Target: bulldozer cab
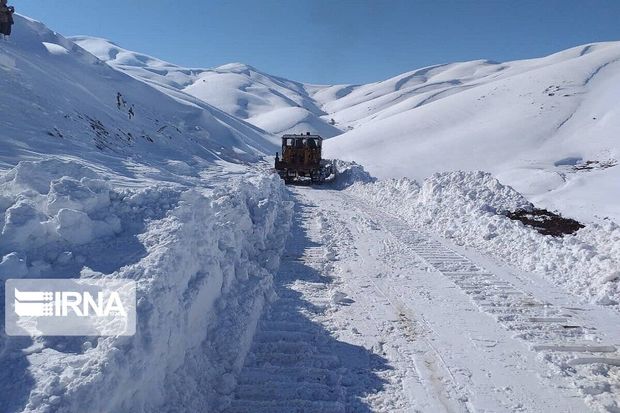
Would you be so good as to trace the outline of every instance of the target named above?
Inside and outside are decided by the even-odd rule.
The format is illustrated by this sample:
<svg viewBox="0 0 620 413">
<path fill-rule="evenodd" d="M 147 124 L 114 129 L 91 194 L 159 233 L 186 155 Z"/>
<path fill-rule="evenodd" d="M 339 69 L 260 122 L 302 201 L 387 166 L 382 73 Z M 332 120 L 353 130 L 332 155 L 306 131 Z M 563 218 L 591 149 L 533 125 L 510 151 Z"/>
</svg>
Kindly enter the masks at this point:
<svg viewBox="0 0 620 413">
<path fill-rule="evenodd" d="M 281 177 L 289 182 L 303 178 L 310 178 L 312 182 L 322 182 L 326 171 L 322 162 L 321 154 L 323 137 L 317 135 L 308 134 L 287 134 L 282 136 L 281 157 L 276 152 L 275 168 Z"/>
<path fill-rule="evenodd" d="M 302 168 L 310 168 L 319 164 L 321 159 L 322 138 L 318 135 L 308 135 L 284 135 L 282 138 L 282 161 L 289 165 L 295 165 Z"/>
</svg>

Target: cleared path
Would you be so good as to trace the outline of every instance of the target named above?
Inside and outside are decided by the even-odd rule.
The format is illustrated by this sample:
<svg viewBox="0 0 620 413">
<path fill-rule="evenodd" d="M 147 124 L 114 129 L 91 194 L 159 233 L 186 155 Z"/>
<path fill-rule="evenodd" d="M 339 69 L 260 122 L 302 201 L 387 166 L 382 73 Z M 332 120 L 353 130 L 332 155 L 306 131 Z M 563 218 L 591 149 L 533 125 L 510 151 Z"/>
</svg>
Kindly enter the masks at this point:
<svg viewBox="0 0 620 413">
<path fill-rule="evenodd" d="M 581 412 L 617 406 L 619 378 L 605 372 L 604 366 L 619 366 L 620 318 L 617 314 L 595 306 L 587 306 L 535 276 L 508 269 L 483 256 L 414 230 L 409 224 L 342 192 L 322 189 L 293 188 L 297 202 L 294 230 L 276 283 L 279 298 L 262 318 L 229 412 L 492 412 L 513 411 L 536 412 Z"/>
</svg>

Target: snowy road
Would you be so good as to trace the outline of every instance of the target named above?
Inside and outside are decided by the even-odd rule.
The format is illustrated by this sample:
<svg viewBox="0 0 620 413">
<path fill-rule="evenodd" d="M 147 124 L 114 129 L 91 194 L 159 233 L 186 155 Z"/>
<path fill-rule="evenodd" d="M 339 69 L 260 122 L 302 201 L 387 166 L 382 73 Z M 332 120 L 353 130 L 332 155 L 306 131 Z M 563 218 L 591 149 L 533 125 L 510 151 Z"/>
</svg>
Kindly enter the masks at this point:
<svg viewBox="0 0 620 413">
<path fill-rule="evenodd" d="M 406 223 L 344 192 L 300 187 L 292 189 L 296 198 L 295 223 L 288 248 L 275 282 L 278 298 L 262 318 L 228 412 L 493 412 L 514 411 L 537 412 L 583 412 L 617 408 L 620 378 L 613 366 L 619 366 L 620 316 L 609 310 L 585 304 L 535 276 L 506 268 L 484 256 L 414 230 Z"/>
</svg>

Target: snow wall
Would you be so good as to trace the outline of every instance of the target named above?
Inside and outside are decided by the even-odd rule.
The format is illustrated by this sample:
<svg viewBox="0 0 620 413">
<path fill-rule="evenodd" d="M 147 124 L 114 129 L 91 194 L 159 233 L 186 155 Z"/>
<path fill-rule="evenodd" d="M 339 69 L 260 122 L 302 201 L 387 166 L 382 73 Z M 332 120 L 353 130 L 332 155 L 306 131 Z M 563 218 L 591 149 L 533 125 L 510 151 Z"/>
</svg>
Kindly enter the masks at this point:
<svg viewBox="0 0 620 413">
<path fill-rule="evenodd" d="M 4 219 L 0 240 L 0 279 L 3 290 L 6 278 L 40 278 L 101 277 L 134 279 L 138 284 L 138 323 L 136 335 L 131 337 L 6 337 L 2 328 L 0 339 L 0 388 L 8 394 L 0 394 L 0 411 L 59 412 L 95 411 L 100 412 L 209 411 L 226 402 L 235 385 L 235 376 L 241 368 L 263 307 L 273 297 L 272 276 L 277 269 L 292 218 L 292 204 L 280 179 L 273 175 L 246 175 L 228 180 L 211 188 L 192 188 L 157 184 L 138 188 L 114 186 L 108 178 L 76 161 L 51 160 L 23 162 L 0 178 L 0 206 Z"/>
</svg>

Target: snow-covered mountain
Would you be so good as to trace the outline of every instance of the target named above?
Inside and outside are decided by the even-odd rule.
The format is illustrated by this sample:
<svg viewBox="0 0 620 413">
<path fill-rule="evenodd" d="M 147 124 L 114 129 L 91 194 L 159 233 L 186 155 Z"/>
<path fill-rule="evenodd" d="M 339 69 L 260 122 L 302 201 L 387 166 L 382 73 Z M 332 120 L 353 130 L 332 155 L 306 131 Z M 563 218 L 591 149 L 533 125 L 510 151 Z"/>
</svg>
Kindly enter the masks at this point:
<svg viewBox="0 0 620 413">
<path fill-rule="evenodd" d="M 42 24 L 17 15 L 15 35 L 0 48 L 0 67 L 4 73 L 0 81 L 1 137 L 0 163 L 6 168 L 14 165 L 20 160 L 33 159 L 43 155 L 63 154 L 97 162 L 103 157 L 121 159 L 147 157 L 151 167 L 161 164 L 163 169 L 173 161 L 191 162 L 193 158 L 205 161 L 227 160 L 232 162 L 253 161 L 275 149 L 269 135 L 259 129 L 185 93 L 163 93 L 148 85 L 110 67 L 71 41 L 49 30 Z M 117 93 L 121 93 L 123 103 L 117 107 Z M 131 107 L 136 116 L 130 119 L 128 113 Z"/>
<path fill-rule="evenodd" d="M 358 89 L 343 98 L 328 103 L 323 107 L 337 119 L 356 119 L 356 128 L 326 143 L 327 151 L 331 156 L 358 161 L 380 178 L 405 176 L 421 179 L 437 171 L 482 169 L 494 173 L 501 181 L 514 187 L 540 204 L 587 220 L 595 215 L 612 217 L 620 222 L 619 193 L 620 167 L 616 167 L 620 153 L 620 109 L 616 98 L 620 92 L 620 42 L 611 42 L 577 47 L 544 58 L 503 63 L 481 61 L 455 64 L 424 69 L 377 84 Z M 372 120 L 360 117 L 364 109 L 360 105 L 365 105 Z M 365 100 L 359 95 L 367 93 L 376 98 Z M 365 103 L 351 105 L 359 99 Z"/>
<path fill-rule="evenodd" d="M 406 176 L 420 180 L 435 172 L 449 170 L 488 170 L 541 205 L 587 220 L 608 215 L 620 222 L 617 193 L 620 169 L 615 167 L 619 156 L 620 113 L 615 98 L 620 88 L 620 43 L 614 42 L 585 45 L 537 59 L 501 63 L 484 60 L 438 65 L 412 71 L 387 80 L 364 85 L 342 85 L 326 86 L 305 84 L 268 75 L 244 64 L 231 64 L 212 69 L 185 69 L 123 49 L 105 40 L 81 37 L 74 40 L 115 67 L 141 79 L 183 91 L 274 134 L 310 131 L 329 137 L 339 135 L 326 143 L 327 156 L 360 162 L 374 175 L 382 178 Z"/>
<path fill-rule="evenodd" d="M 326 137 L 331 137 L 343 132 L 330 124 L 330 120 L 309 94 L 306 85 L 264 73 L 248 65 L 237 63 L 233 63 L 210 69 L 183 68 L 146 55 L 126 50 L 107 40 L 83 36 L 76 36 L 72 40 L 110 65 L 139 79 L 169 90 L 178 90 L 196 97 L 238 118 L 243 119 L 273 134 L 309 132 L 318 133 Z"/>
</svg>

